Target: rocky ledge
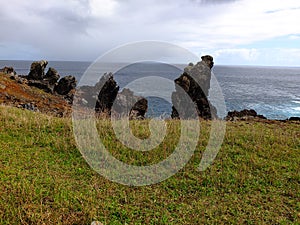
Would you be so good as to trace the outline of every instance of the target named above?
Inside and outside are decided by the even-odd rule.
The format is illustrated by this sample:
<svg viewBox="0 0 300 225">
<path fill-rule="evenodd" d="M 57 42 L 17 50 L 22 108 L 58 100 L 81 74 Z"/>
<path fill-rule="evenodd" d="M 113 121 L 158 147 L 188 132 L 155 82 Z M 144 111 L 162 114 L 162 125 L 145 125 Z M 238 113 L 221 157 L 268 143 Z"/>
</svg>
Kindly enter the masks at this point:
<svg viewBox="0 0 300 225">
<path fill-rule="evenodd" d="M 33 111 L 37 111 L 58 116 L 68 116 L 70 115 L 75 93 L 79 96 L 84 106 L 92 108 L 95 112 L 97 116 L 102 116 L 109 117 L 112 113 L 116 116 L 123 116 L 127 115 L 131 119 L 144 119 L 148 107 L 148 103 L 146 99 L 135 95 L 129 89 L 125 89 L 119 92 L 119 88 L 111 73 L 105 74 L 95 86 L 84 86 L 76 88 L 77 82 L 74 76 L 71 75 L 60 78 L 60 76 L 56 69 L 50 67 L 46 73 L 45 72 L 48 62 L 44 60 L 32 62 L 29 75 L 18 75 L 12 67 L 5 67 L 0 70 L 0 104 L 9 105 Z"/>
<path fill-rule="evenodd" d="M 58 116 L 66 116 L 70 115 L 71 109 L 71 105 L 77 81 L 74 76 L 68 76 L 64 77 L 59 80 L 60 76 L 54 68 L 49 68 L 46 74 L 44 72 L 48 62 L 44 60 L 40 61 L 34 62 L 31 65 L 30 71 L 28 75 L 18 75 L 12 67 L 5 67 L 0 70 L 0 104 L 4 104 L 26 109 L 33 111 L 37 111 Z"/>
<path fill-rule="evenodd" d="M 251 109 L 245 109 L 241 111 L 232 111 L 228 112 L 228 113 L 225 119 L 228 121 L 239 121 L 237 120 L 247 121 L 256 119 L 257 120 L 266 120 L 267 118 L 265 116 L 257 114 L 257 112 L 255 110 Z"/>
</svg>

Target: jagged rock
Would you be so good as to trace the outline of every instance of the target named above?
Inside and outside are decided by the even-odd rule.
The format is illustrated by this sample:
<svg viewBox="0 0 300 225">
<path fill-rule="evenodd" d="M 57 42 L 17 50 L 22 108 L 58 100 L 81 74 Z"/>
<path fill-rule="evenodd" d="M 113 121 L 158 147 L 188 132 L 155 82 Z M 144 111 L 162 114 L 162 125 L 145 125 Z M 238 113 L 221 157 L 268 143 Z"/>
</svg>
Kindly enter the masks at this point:
<svg viewBox="0 0 300 225">
<path fill-rule="evenodd" d="M 45 69 L 48 64 L 48 62 L 44 60 L 41 61 L 33 62 L 31 65 L 30 73 L 26 77 L 29 86 L 33 86 L 43 90 L 46 92 L 50 93 L 54 93 L 54 92 L 60 95 L 65 95 L 65 98 L 69 103 L 72 102 L 73 96 L 72 92 L 70 95 L 71 90 L 75 89 L 77 82 L 74 76 L 67 76 L 62 78 L 59 80 L 60 77 L 58 73 L 55 69 L 50 67 L 45 75 L 44 71 Z M 58 79 L 59 81 L 58 83 L 57 84 Z"/>
<path fill-rule="evenodd" d="M 93 98 L 94 94 L 98 93 L 95 109 L 97 115 L 108 117 L 112 115 L 119 117 L 129 116 L 129 119 L 144 119 L 148 106 L 148 102 L 145 98 L 137 96 L 130 90 L 125 88 L 119 94 L 119 87 L 115 81 L 112 73 L 106 73 L 94 87 L 90 87 L 86 86 L 84 88 L 80 88 L 81 91 L 88 91 L 89 95 L 85 94 L 82 95 L 84 100 L 84 105 L 88 105 L 90 103 L 88 99 L 92 102 L 94 102 Z"/>
<path fill-rule="evenodd" d="M 136 102 L 132 108 L 129 115 L 129 119 L 145 119 L 145 115 L 147 111 L 148 107 L 148 103 L 147 99 L 143 98 L 142 98 Z"/>
<path fill-rule="evenodd" d="M 47 72 L 46 75 L 45 75 L 43 80 L 48 82 L 49 84 L 50 85 L 54 87 L 54 86 L 57 82 L 59 80 L 60 76 L 57 71 L 58 70 L 54 70 L 56 69 L 50 67 Z"/>
<path fill-rule="evenodd" d="M 43 90 L 46 92 L 51 93 L 53 93 L 55 85 L 56 85 L 57 81 L 60 77 L 60 76 L 57 71 L 53 68 L 49 68 L 45 76 L 43 76 L 43 79 L 32 79 L 32 78 L 28 80 L 28 84 L 29 86 L 33 86 Z"/>
<path fill-rule="evenodd" d="M 73 102 L 74 97 L 75 93 L 75 89 L 72 89 L 69 93 L 64 96 L 65 101 L 70 104 L 74 103 Z"/>
<path fill-rule="evenodd" d="M 0 72 L 7 74 L 16 75 L 16 73 L 13 67 L 5 67 L 1 69 L 0 68 Z"/>
<path fill-rule="evenodd" d="M 77 88 L 77 94 L 79 94 L 80 92 L 81 101 L 84 105 L 90 108 L 95 108 L 96 102 L 98 99 L 99 93 L 106 81 L 108 81 L 110 76 L 113 77 L 113 74 L 111 73 L 105 73 L 95 85 L 93 86 L 84 85 Z"/>
<path fill-rule="evenodd" d="M 76 88 L 76 86 L 77 82 L 75 77 L 73 76 L 67 76 L 62 78 L 61 78 L 58 83 L 54 88 L 54 92 L 55 92 L 60 95 L 66 95 L 70 93 L 70 92 Z"/>
<path fill-rule="evenodd" d="M 30 71 L 27 77 L 28 80 L 41 80 L 43 79 L 45 74 L 44 71 L 48 63 L 46 60 L 40 60 L 42 61 L 37 61 L 32 63 L 31 66 Z"/>
<path fill-rule="evenodd" d="M 185 99 L 183 91 L 188 94 L 188 95 L 193 102 L 197 112 L 198 116 L 202 118 L 207 119 L 217 118 L 217 113 L 215 107 L 211 105 L 207 97 L 209 92 L 211 76 L 211 70 L 214 64 L 213 57 L 207 55 L 201 57 L 202 61 L 194 65 L 191 63 L 184 69 L 184 73 L 178 78 L 175 80 L 176 86 L 176 91 L 172 93 L 172 101 L 173 105 L 171 118 L 190 118 L 195 116 L 189 108 L 188 100 Z M 182 112 L 180 116 L 177 109 L 185 109 L 185 112 Z"/>
<path fill-rule="evenodd" d="M 43 90 L 48 93 L 53 93 L 53 88 L 50 86 L 48 81 L 42 80 L 28 80 L 28 85 L 31 86 L 36 87 L 42 90 Z"/>
<path fill-rule="evenodd" d="M 119 90 L 119 87 L 113 77 L 113 73 L 108 73 L 103 75 L 97 85 L 100 85 L 98 86 L 102 88 L 101 89 L 99 93 L 97 101 L 96 100 L 95 110 L 98 115 L 102 115 L 109 116 L 111 115 L 111 109 L 116 98 Z"/>
<path fill-rule="evenodd" d="M 226 120 L 231 121 L 244 120 L 244 121 L 248 120 L 252 120 L 256 118 L 257 119 L 268 119 L 262 115 L 257 114 L 257 112 L 256 111 L 252 109 L 248 110 L 249 109 L 245 109 L 241 111 L 234 111 L 228 112 L 227 117 L 226 115 Z"/>
<path fill-rule="evenodd" d="M 135 96 L 133 92 L 129 89 L 125 88 L 119 93 L 118 94 L 114 103 L 114 108 L 113 106 L 114 113 L 115 113 L 122 117 L 123 116 L 128 116 L 129 114 L 129 119 L 145 119 L 145 115 L 147 111 L 148 107 L 148 102 L 145 98 L 137 96 Z"/>
</svg>

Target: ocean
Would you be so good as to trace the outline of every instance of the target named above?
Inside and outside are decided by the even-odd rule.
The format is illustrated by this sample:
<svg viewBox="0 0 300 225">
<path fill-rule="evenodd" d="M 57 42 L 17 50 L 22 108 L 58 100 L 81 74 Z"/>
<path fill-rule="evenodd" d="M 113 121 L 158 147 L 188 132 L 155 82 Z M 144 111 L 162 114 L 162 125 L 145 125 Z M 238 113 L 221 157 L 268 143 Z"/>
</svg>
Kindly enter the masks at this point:
<svg viewBox="0 0 300 225">
<path fill-rule="evenodd" d="M 293 116 L 300 117 L 300 67 L 273 67 L 251 66 L 228 66 L 214 65 L 213 72 L 222 90 L 225 101 L 227 111 L 247 109 L 253 109 L 258 113 L 263 115 L 270 119 L 285 119 Z M 93 74 L 80 81 L 81 85 L 85 84 L 92 85 L 97 82 L 104 72 L 115 72 L 115 78 L 121 88 L 128 87 L 133 88 L 137 95 L 146 96 L 149 102 L 148 117 L 161 116 L 168 117 L 171 112 L 170 95 L 175 88 L 159 82 L 155 83 L 147 82 L 147 77 L 152 77 L 156 76 L 168 79 L 172 81 L 180 75 L 185 65 L 178 65 L 174 66 L 158 63 L 138 63 L 129 65 L 123 64 L 118 64 L 122 69 L 115 71 L 116 65 L 109 63 L 103 63 L 91 69 L 89 74 Z M 48 66 L 56 69 L 61 76 L 72 75 L 79 80 L 90 65 L 90 62 L 53 61 L 49 61 Z M 0 60 L 0 68 L 7 66 L 12 66 L 19 75 L 27 75 L 29 71 L 32 61 L 22 61 Z M 147 93 L 151 85 L 155 86 L 151 93 Z M 166 96 L 164 99 L 160 96 Z"/>
</svg>

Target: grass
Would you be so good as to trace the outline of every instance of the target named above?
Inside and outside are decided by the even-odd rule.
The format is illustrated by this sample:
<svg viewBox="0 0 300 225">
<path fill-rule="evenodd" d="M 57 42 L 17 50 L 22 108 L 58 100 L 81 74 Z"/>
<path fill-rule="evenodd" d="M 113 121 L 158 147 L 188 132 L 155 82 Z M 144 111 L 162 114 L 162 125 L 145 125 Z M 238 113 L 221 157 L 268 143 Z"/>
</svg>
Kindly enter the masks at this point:
<svg viewBox="0 0 300 225">
<path fill-rule="evenodd" d="M 0 106 L 0 224 L 89 224 L 93 221 L 100 221 L 104 224 L 300 224 L 300 123 L 269 122 L 227 122 L 227 130 L 223 144 L 213 165 L 203 172 L 196 170 L 208 140 L 210 122 L 201 122 L 201 135 L 195 154 L 186 166 L 175 175 L 160 183 L 149 186 L 131 187 L 111 182 L 93 171 L 87 164 L 78 150 L 73 136 L 71 120 L 67 118 L 57 118 L 14 108 Z M 126 148 L 116 139 L 108 121 L 104 120 L 98 123 L 99 136 L 115 157 L 130 164 L 145 165 L 157 162 L 171 154 L 172 150 L 177 143 L 180 131 L 178 121 L 171 121 L 167 123 L 168 131 L 167 136 L 161 145 L 152 152 L 134 152 Z M 147 121 L 130 123 L 135 135 L 141 138 L 148 138 Z"/>
</svg>

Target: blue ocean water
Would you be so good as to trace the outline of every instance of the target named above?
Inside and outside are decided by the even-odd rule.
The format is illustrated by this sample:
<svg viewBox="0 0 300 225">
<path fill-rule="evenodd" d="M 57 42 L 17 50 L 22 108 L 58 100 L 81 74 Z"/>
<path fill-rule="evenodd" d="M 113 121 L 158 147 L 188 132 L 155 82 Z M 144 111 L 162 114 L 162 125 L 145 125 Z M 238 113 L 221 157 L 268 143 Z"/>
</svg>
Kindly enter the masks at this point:
<svg viewBox="0 0 300 225">
<path fill-rule="evenodd" d="M 220 66 L 216 65 L 212 70 L 217 79 L 224 95 L 227 111 L 247 109 L 253 109 L 270 119 L 285 119 L 294 116 L 300 117 L 300 67 L 275 67 L 241 66 Z M 185 65 L 181 65 L 171 66 L 166 64 L 140 63 L 129 65 L 123 64 L 121 70 L 115 71 L 116 65 L 109 63 L 103 63 L 91 71 L 92 76 L 84 78 L 84 84 L 93 84 L 98 81 L 104 72 L 115 72 L 115 78 L 122 89 L 126 86 L 135 88 L 138 95 L 148 96 L 149 104 L 148 116 L 170 115 L 171 111 L 171 104 L 167 101 L 175 87 L 161 83 L 134 82 L 146 77 L 153 76 L 163 77 L 172 81 L 180 75 Z M 50 61 L 48 66 L 57 69 L 61 76 L 72 75 L 79 80 L 90 65 L 90 62 L 78 62 Z M 17 73 L 24 75 L 28 74 L 32 61 L 10 61 L 0 60 L 0 68 L 6 66 L 10 66 L 14 67 Z M 150 86 L 155 86 L 153 96 L 147 92 Z M 155 91 L 159 91 L 161 96 L 165 94 L 166 98 L 160 98 L 156 97 Z"/>
</svg>

